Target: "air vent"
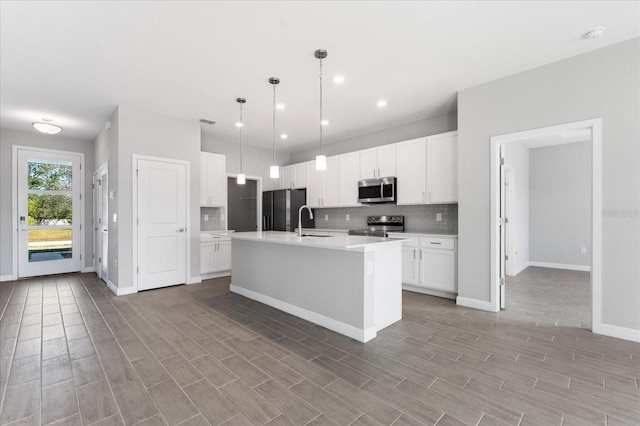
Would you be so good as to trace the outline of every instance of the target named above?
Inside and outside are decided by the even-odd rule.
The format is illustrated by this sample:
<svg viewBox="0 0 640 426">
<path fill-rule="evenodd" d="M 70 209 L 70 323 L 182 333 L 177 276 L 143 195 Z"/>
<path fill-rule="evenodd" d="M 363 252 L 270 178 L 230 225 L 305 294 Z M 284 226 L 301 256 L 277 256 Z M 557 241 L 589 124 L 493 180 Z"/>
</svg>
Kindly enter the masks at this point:
<svg viewBox="0 0 640 426">
<path fill-rule="evenodd" d="M 205 119 L 200 119 L 199 121 L 202 123 L 210 125 L 212 125 L 216 124 L 216 122 L 211 120 Z"/>
</svg>

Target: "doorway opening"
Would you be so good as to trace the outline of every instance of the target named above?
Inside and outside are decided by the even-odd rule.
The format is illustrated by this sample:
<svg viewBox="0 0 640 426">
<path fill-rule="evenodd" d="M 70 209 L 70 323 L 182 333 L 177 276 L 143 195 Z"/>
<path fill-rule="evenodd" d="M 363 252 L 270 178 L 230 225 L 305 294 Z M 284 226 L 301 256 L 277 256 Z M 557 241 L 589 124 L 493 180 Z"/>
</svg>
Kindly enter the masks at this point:
<svg viewBox="0 0 640 426">
<path fill-rule="evenodd" d="M 571 304 L 570 298 L 583 299 L 588 297 L 587 306 L 566 309 L 575 315 L 574 321 L 562 321 L 562 312 L 557 323 L 581 326 L 588 326 L 595 332 L 600 324 L 601 288 L 601 202 L 601 119 L 594 119 L 492 137 L 491 199 L 492 256 L 491 273 L 492 280 L 491 301 L 494 311 L 511 307 L 517 310 L 522 303 L 547 304 L 549 312 L 554 303 Z M 568 149 L 579 148 L 583 155 L 571 166 L 569 161 L 562 162 L 561 155 L 567 155 Z M 566 287 L 559 290 L 560 283 L 566 283 Z"/>
<path fill-rule="evenodd" d="M 39 149 L 15 146 L 13 152 L 15 165 L 13 178 L 16 197 L 13 205 L 15 227 L 14 244 L 16 251 L 14 266 L 18 278 L 82 271 L 82 254 L 84 250 L 84 232 L 82 225 L 84 215 L 83 200 L 83 169 L 84 155 L 80 153 Z"/>
<path fill-rule="evenodd" d="M 247 176 L 245 185 L 238 185 L 236 177 L 230 176 L 228 178 L 227 193 L 228 229 L 238 232 L 254 232 L 260 230 L 260 223 L 259 219 L 261 210 L 261 179 Z"/>
</svg>

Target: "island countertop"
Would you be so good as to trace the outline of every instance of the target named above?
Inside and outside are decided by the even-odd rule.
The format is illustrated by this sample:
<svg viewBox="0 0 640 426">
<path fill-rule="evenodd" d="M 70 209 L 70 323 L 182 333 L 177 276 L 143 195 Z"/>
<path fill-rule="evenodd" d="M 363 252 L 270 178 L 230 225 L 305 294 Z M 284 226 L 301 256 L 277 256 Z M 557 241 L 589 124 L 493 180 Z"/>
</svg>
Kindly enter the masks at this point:
<svg viewBox="0 0 640 426">
<path fill-rule="evenodd" d="M 299 237 L 297 233 L 277 231 L 258 231 L 256 232 L 235 232 L 228 235 L 232 240 L 247 240 L 259 242 L 263 242 L 321 248 L 343 250 L 347 250 L 371 247 L 380 244 L 395 243 L 404 241 L 404 239 L 348 235 L 340 236 L 336 235 L 332 236 L 313 236 Z"/>
</svg>

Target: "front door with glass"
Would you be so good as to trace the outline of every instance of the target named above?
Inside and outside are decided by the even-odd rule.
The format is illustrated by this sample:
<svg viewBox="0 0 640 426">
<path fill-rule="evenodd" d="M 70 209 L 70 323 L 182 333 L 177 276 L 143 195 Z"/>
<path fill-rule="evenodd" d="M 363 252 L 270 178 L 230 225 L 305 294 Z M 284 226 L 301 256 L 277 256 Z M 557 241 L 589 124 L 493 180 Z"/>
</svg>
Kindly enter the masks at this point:
<svg viewBox="0 0 640 426">
<path fill-rule="evenodd" d="M 82 155 L 57 151 L 40 151 L 20 148 L 17 152 L 18 258 L 18 277 L 24 277 L 81 271 L 81 196 L 81 169 Z"/>
</svg>

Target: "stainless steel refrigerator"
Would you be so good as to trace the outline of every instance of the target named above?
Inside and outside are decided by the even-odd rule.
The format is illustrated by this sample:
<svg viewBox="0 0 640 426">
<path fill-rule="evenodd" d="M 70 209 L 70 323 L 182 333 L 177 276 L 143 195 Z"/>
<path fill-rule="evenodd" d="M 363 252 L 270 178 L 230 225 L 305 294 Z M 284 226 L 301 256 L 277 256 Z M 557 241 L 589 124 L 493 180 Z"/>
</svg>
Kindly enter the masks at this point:
<svg viewBox="0 0 640 426">
<path fill-rule="evenodd" d="M 262 202 L 262 229 L 267 230 L 293 232 L 298 225 L 298 212 L 300 207 L 306 204 L 306 189 L 283 189 L 272 191 L 263 191 Z M 305 209 L 302 213 L 302 228 L 314 228 L 314 222 L 309 216 L 309 212 Z"/>
</svg>

